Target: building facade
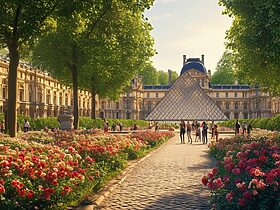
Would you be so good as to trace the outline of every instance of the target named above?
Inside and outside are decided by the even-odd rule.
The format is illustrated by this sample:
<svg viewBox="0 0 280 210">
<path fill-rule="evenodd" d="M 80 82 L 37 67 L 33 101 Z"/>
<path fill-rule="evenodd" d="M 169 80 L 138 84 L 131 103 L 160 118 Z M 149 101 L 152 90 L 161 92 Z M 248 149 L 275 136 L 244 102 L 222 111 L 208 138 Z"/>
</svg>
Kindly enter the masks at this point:
<svg viewBox="0 0 280 210">
<path fill-rule="evenodd" d="M 23 63 L 20 63 L 18 69 L 18 99 L 17 110 L 18 114 L 29 115 L 32 117 L 48 117 L 57 116 L 61 113 L 65 111 L 71 112 L 73 103 L 72 91 L 71 88 L 61 84 L 47 73 L 37 69 L 33 69 L 30 65 L 27 65 Z M 4 112 L 8 109 L 7 105 L 8 91 L 8 68 L 9 62 L 5 59 L 0 59 L 0 83 L 1 87 L 0 94 L 0 112 Z M 91 95 L 86 91 L 79 91 L 79 114 L 82 116 L 90 116 L 91 110 Z"/>
<path fill-rule="evenodd" d="M 270 117 L 280 113 L 280 99 L 260 90 L 258 86 L 240 85 L 238 83 L 226 85 L 215 85 L 210 83 L 211 77 L 211 71 L 206 69 L 204 65 L 204 57 L 186 59 L 185 54 L 183 57 L 183 67 L 180 74 L 188 72 L 191 76 L 210 97 L 225 114 L 230 119 L 234 119 L 238 118 L 242 119 L 266 117 Z M 72 112 L 73 98 L 71 88 L 61 84 L 47 73 L 43 71 L 33 68 L 21 62 L 18 68 L 18 103 L 17 108 L 19 114 L 28 115 L 32 117 L 45 117 L 56 116 L 65 111 Z M 135 77 L 132 81 L 130 91 L 121 95 L 117 101 L 113 101 L 108 99 L 99 99 L 97 95 L 95 99 L 96 103 L 95 112 L 97 117 L 104 118 L 129 119 L 144 119 L 169 91 L 171 84 L 160 86 L 144 86 L 139 77 Z M 0 112 L 5 112 L 7 109 L 7 99 L 8 89 L 7 85 L 8 73 L 8 61 L 4 59 L 0 59 L 0 83 L 1 87 L 0 94 Z M 80 90 L 79 93 L 79 112 L 80 116 L 91 116 L 91 94 L 87 91 Z"/>
</svg>

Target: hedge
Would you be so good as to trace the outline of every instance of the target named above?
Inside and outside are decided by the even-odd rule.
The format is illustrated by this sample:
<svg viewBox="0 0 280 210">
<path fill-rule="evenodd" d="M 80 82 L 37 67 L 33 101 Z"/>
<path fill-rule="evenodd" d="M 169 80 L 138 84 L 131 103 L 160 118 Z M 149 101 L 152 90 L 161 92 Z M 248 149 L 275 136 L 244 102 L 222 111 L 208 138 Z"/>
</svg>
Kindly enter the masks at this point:
<svg viewBox="0 0 280 210">
<path fill-rule="evenodd" d="M 242 119 L 238 121 L 242 124 L 244 122 L 249 123 L 251 124 L 253 128 L 257 128 L 270 130 L 275 131 L 280 131 L 280 115 L 276 115 L 271 118 L 265 118 L 247 119 Z M 236 120 L 227 120 L 229 121 L 221 122 L 218 124 L 221 126 L 230 127 L 234 128 Z"/>
<path fill-rule="evenodd" d="M 36 118 L 30 118 L 29 116 L 27 117 L 23 115 L 18 115 L 17 121 L 20 127 L 20 129 L 23 129 L 23 125 L 26 118 L 29 122 L 32 130 L 41 130 L 47 127 L 48 128 L 59 128 L 60 125 L 58 121 L 57 117 Z M 103 120 L 101 119 L 92 119 L 88 117 L 80 117 L 79 119 L 80 127 L 81 129 L 102 128 L 103 126 Z M 146 121 L 142 120 L 137 120 L 117 119 L 107 119 L 110 127 L 114 123 L 116 124 L 120 122 L 122 123 L 124 127 L 132 127 L 134 123 L 135 124 L 140 127 L 148 127 L 149 125 L 150 124 Z M 4 120 L 4 113 L 0 113 L 0 120 Z"/>
</svg>

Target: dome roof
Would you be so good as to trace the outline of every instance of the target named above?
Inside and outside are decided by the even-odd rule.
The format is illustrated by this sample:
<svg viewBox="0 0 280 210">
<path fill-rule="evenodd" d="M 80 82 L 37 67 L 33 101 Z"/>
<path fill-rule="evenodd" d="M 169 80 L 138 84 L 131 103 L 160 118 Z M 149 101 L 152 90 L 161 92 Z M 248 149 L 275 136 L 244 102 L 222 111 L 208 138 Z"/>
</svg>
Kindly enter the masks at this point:
<svg viewBox="0 0 280 210">
<path fill-rule="evenodd" d="M 207 73 L 206 70 L 206 69 L 202 62 L 198 59 L 188 59 L 184 66 L 183 67 L 180 74 L 181 75 L 185 72 L 189 70 L 194 69 L 203 73 Z"/>
</svg>

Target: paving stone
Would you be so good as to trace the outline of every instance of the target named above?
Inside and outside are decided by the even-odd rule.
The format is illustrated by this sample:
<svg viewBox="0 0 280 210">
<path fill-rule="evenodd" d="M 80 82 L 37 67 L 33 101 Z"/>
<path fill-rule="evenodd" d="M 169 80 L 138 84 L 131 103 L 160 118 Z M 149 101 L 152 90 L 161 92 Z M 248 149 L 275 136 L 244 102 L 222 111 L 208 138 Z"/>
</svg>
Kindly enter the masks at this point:
<svg viewBox="0 0 280 210">
<path fill-rule="evenodd" d="M 104 199 L 99 209 L 105 210 L 108 209 L 166 209 L 188 209 L 192 210 L 197 209 L 211 209 L 208 203 L 209 199 L 209 191 L 201 185 L 201 177 L 207 173 L 214 165 L 208 154 L 208 147 L 199 143 L 191 144 L 180 144 L 179 136 L 177 135 L 168 142 L 168 143 L 137 165 L 130 173 L 126 174 L 126 178 L 108 197 Z"/>
</svg>

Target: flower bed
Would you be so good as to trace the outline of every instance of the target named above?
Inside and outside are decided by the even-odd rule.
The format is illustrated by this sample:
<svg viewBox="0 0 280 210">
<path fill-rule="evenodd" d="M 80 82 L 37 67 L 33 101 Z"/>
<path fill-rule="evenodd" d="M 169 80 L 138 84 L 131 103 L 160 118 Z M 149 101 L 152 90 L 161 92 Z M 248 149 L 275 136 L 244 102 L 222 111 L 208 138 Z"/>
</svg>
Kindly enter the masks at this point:
<svg viewBox="0 0 280 210">
<path fill-rule="evenodd" d="M 224 209 L 228 210 L 237 209 L 261 209 L 266 210 L 275 209 L 280 209 L 280 147 L 279 149 L 280 142 L 279 138 L 274 134 L 268 137 L 257 137 L 247 140 L 240 136 L 236 138 L 220 140 L 218 143 L 213 143 L 209 145 L 211 154 L 217 159 L 217 168 L 213 168 L 207 175 L 202 178 L 202 183 L 211 190 L 212 198 L 211 202 L 213 205 L 214 209 Z"/>
<path fill-rule="evenodd" d="M 68 205 L 75 205 L 75 201 L 81 200 L 84 195 L 90 192 L 102 183 L 104 179 L 113 173 L 124 168 L 128 159 L 133 159 L 137 158 L 146 151 L 160 144 L 173 135 L 169 132 L 159 134 L 156 132 L 140 132 L 136 134 L 117 136 L 118 135 L 101 134 L 97 132 L 91 132 L 87 133 L 75 132 L 56 131 L 47 133 L 41 132 L 31 132 L 23 135 L 17 139 L 13 139 L 6 136 L 1 136 L 0 155 L 0 209 L 42 209 L 55 207 L 57 209 L 64 209 Z"/>
</svg>

